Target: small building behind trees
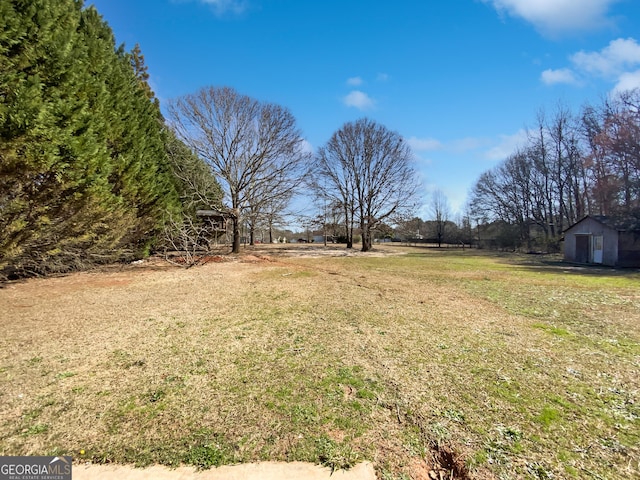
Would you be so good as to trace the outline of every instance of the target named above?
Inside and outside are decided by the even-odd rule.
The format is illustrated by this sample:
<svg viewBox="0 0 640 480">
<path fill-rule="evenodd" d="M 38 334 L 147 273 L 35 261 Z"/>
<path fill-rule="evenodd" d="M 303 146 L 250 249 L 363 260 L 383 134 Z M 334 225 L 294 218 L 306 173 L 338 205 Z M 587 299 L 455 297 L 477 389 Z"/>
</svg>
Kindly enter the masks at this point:
<svg viewBox="0 0 640 480">
<path fill-rule="evenodd" d="M 625 219 L 606 216 L 587 215 L 565 231 L 564 242 L 564 261 L 586 264 L 598 264 L 617 267 L 640 267 L 640 221 L 636 219 Z"/>
<path fill-rule="evenodd" d="M 207 242 L 215 242 L 217 245 L 219 237 L 228 233 L 228 222 L 230 218 L 230 214 L 216 209 L 201 209 L 196 211 L 196 216 L 202 220 L 201 230 L 199 230 L 200 234 L 205 238 Z"/>
<path fill-rule="evenodd" d="M 227 222 L 230 216 L 228 214 L 216 209 L 210 210 L 196 210 L 196 216 L 204 219 L 207 223 L 211 231 L 218 232 L 227 232 Z"/>
</svg>

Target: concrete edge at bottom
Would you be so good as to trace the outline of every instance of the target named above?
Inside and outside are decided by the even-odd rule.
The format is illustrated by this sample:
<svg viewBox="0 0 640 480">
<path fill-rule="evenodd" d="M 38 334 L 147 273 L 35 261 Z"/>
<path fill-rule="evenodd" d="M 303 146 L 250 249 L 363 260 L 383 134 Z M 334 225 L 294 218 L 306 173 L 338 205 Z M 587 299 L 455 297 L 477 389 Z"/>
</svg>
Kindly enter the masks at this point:
<svg viewBox="0 0 640 480">
<path fill-rule="evenodd" d="M 296 480 L 300 479 L 311 480 L 376 480 L 375 471 L 371 462 L 362 462 L 348 470 L 339 470 L 332 473 L 329 468 L 304 462 L 261 462 L 257 463 L 224 466 L 200 471 L 190 467 L 181 467 L 173 469 L 158 465 L 145 468 L 136 468 L 126 465 L 74 464 L 72 472 L 73 480 L 242 480 Z"/>
</svg>

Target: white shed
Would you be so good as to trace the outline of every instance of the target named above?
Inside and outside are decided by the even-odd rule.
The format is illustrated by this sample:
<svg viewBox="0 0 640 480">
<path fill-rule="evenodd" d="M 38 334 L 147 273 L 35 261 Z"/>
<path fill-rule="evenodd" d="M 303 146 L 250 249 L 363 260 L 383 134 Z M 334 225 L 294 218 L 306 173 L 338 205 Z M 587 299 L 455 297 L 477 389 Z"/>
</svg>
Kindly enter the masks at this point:
<svg viewBox="0 0 640 480">
<path fill-rule="evenodd" d="M 616 219 L 612 217 L 588 215 L 570 227 L 565 231 L 564 250 L 565 261 L 587 264 L 598 264 L 623 267 L 640 267 L 640 229 L 635 219 Z"/>
</svg>

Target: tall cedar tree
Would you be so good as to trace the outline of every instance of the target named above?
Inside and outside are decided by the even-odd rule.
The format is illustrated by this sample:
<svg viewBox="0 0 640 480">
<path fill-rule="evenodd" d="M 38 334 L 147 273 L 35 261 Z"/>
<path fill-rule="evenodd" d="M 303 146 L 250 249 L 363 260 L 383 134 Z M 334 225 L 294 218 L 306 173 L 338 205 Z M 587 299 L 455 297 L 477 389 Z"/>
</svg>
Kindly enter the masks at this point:
<svg viewBox="0 0 640 480">
<path fill-rule="evenodd" d="M 146 250 L 159 230 L 165 210 L 179 210 L 179 202 L 165 147 L 165 135 L 159 108 L 151 98 L 144 74 L 142 57 L 138 49 L 131 54 L 116 48 L 112 31 L 93 7 L 84 10 L 82 1 L 66 0 L 0 1 L 0 225 L 0 268 L 39 273 L 80 268 L 89 263 L 112 261 L 139 256 Z M 132 66 L 136 61 L 142 66 L 136 70 Z"/>
</svg>

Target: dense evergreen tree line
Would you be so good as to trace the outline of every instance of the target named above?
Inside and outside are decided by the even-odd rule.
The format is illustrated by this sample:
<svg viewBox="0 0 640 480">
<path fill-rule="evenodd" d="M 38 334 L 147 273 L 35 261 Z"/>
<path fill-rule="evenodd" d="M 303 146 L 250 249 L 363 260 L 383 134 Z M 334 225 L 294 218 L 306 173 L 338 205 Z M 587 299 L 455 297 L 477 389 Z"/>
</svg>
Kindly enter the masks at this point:
<svg viewBox="0 0 640 480">
<path fill-rule="evenodd" d="M 193 159 L 166 128 L 157 101 L 147 83 L 148 74 L 139 47 L 130 52 L 116 46 L 112 30 L 93 7 L 85 8 L 81 0 L 3 0 L 0 4 L 0 226 L 0 270 L 41 273 L 81 268 L 85 265 L 136 258 L 147 253 L 156 241 L 166 215 L 182 213 L 181 198 L 186 196 L 185 187 L 172 173 L 171 159 Z"/>
<path fill-rule="evenodd" d="M 618 93 L 597 106 L 587 106 L 577 114 L 560 105 L 551 116 L 540 113 L 535 128 L 531 129 L 526 145 L 494 168 L 482 174 L 474 187 L 470 202 L 470 212 L 480 225 L 493 228 L 492 236 L 502 247 L 554 250 L 558 248 L 564 230 L 586 215 L 609 215 L 634 227 L 640 225 L 640 90 Z"/>
</svg>

